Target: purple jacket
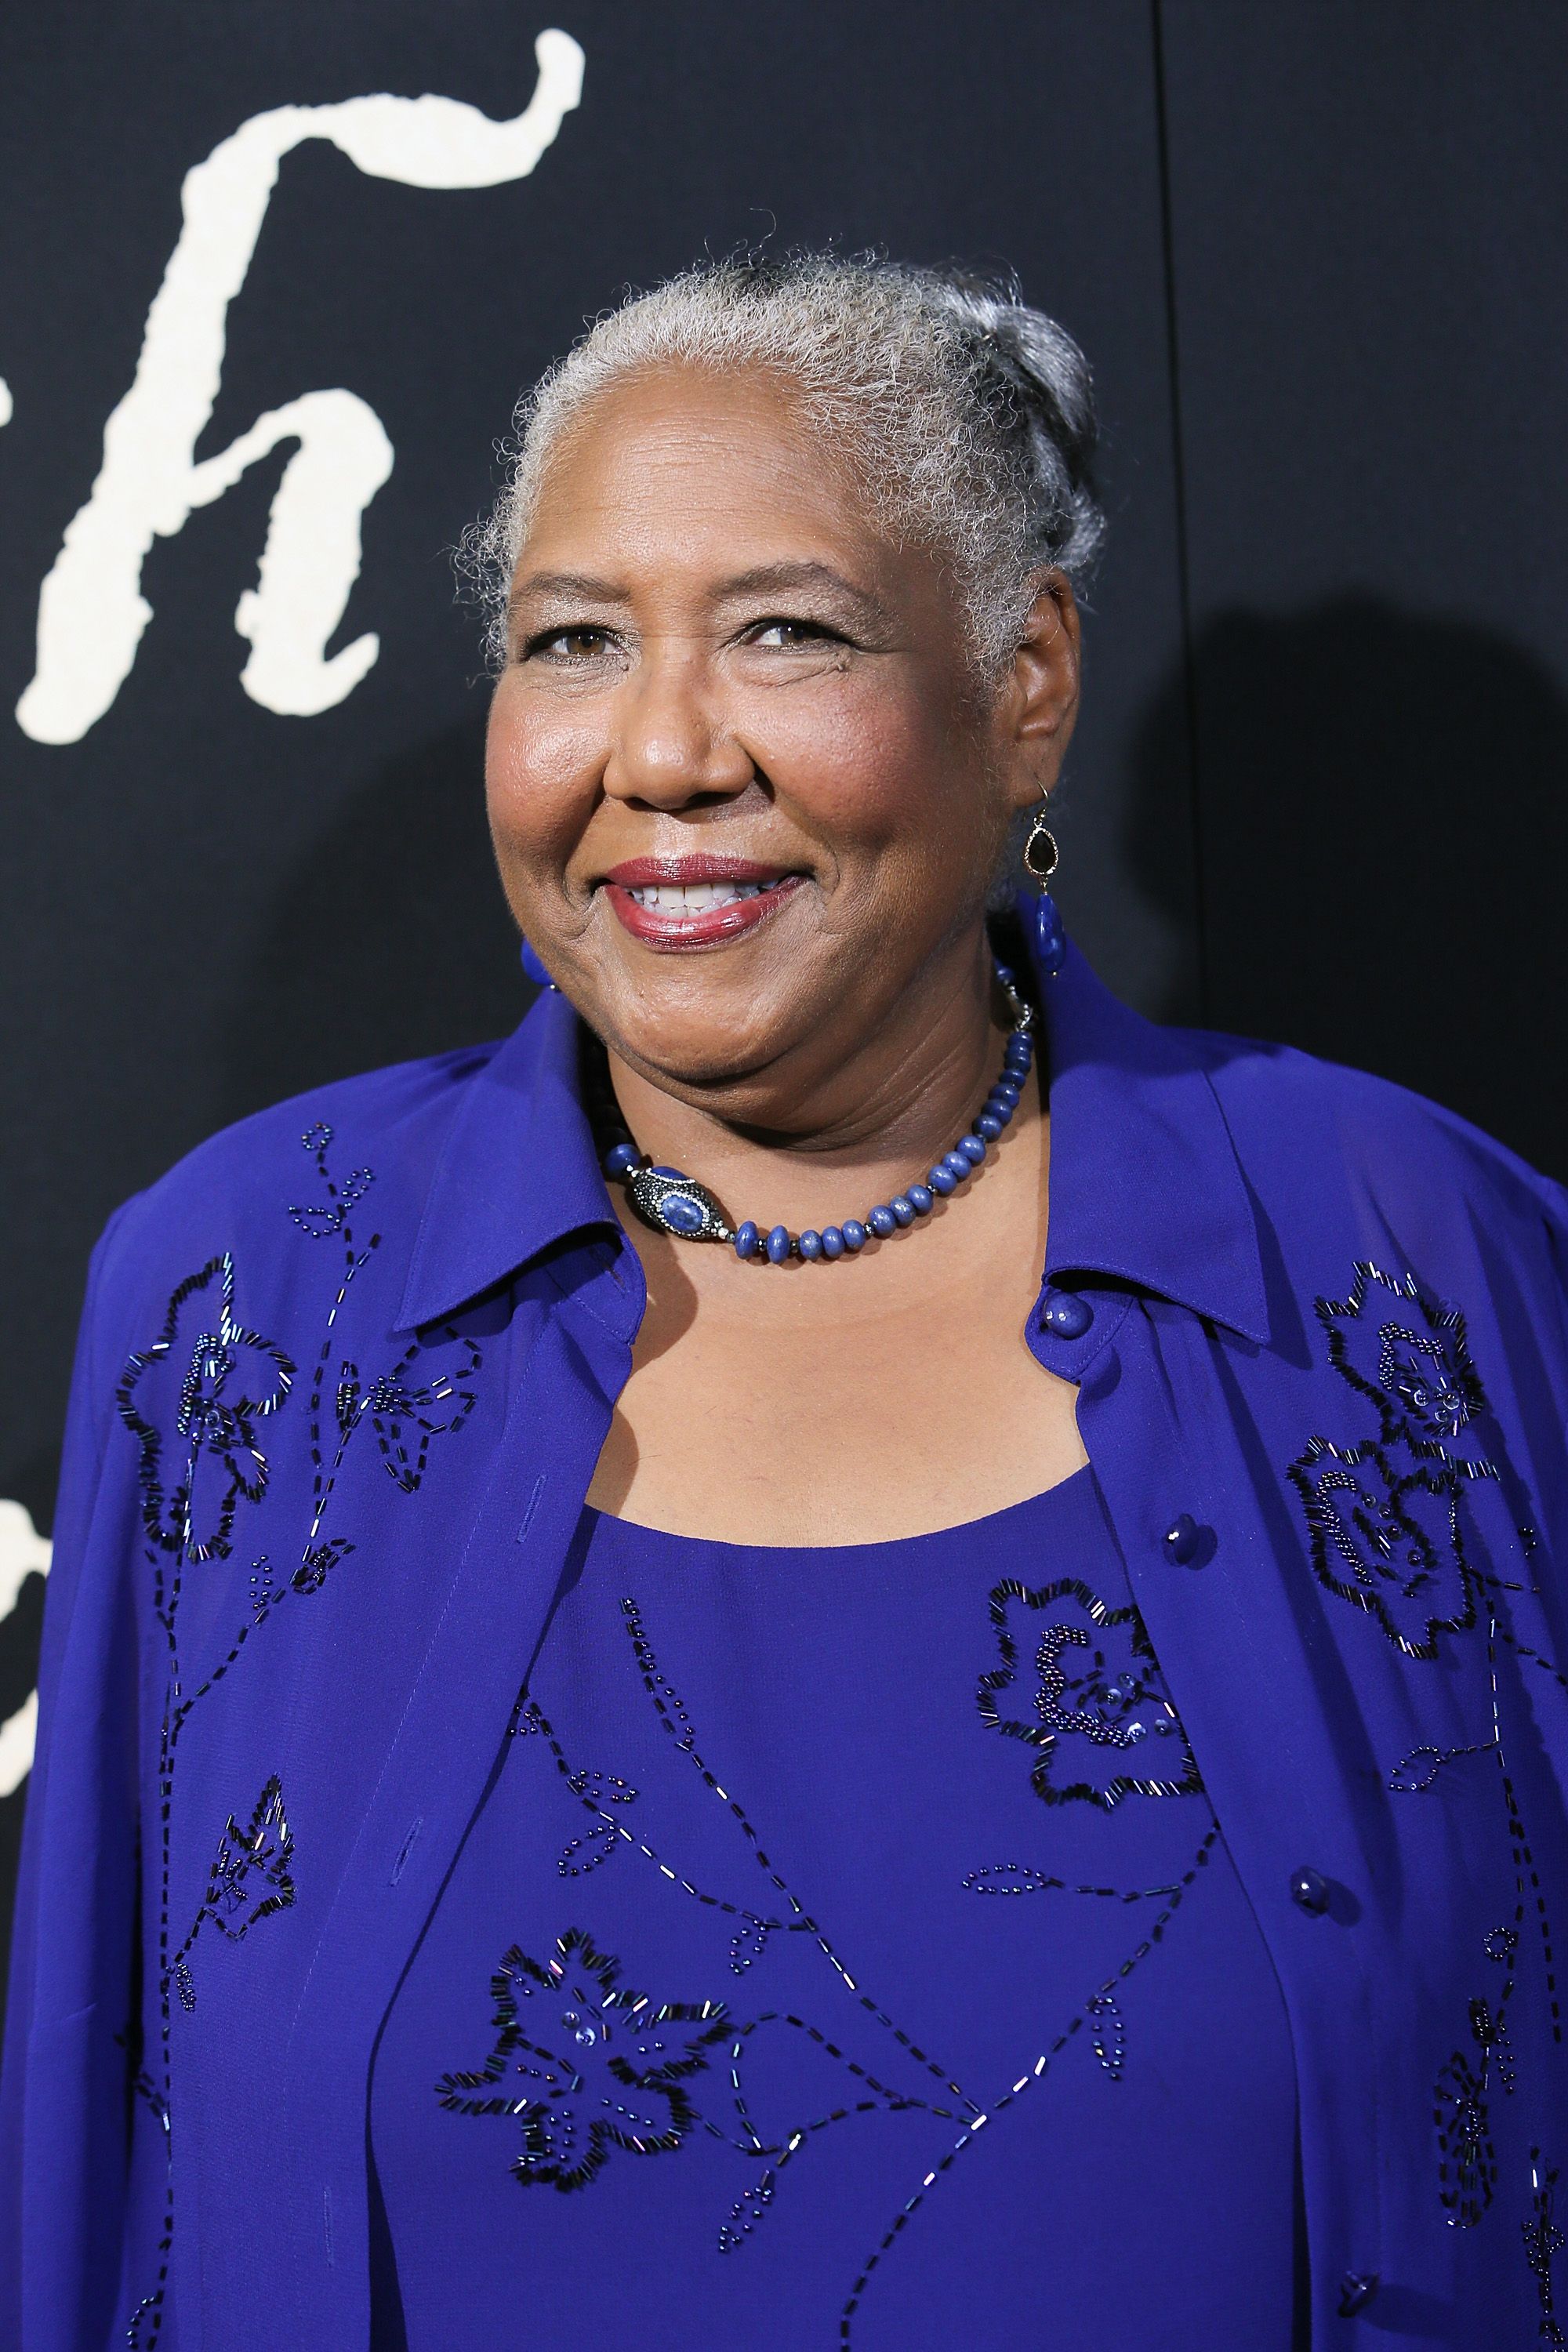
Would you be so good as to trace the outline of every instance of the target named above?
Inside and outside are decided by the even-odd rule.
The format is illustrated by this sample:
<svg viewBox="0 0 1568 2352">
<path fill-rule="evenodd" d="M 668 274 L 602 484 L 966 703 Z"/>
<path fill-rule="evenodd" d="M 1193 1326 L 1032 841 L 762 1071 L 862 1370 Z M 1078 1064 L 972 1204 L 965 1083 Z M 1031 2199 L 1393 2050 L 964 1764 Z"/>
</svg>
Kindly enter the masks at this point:
<svg viewBox="0 0 1568 2352">
<path fill-rule="evenodd" d="M 0 2347 L 363 2352 L 367 2341 L 366 2093 L 376 2033 L 493 1771 L 630 1359 L 645 1290 L 611 1209 L 577 1090 L 574 1014 L 547 992 L 506 1044 L 349 1079 L 222 1133 L 116 1214 L 96 1254 L 75 1374 L 14 1956 L 0 2128 Z M 1558 1558 L 1568 1547 L 1566 1197 L 1463 1122 L 1385 1084 L 1269 1046 L 1152 1027 L 1112 1001 L 1075 952 L 1043 981 L 1053 1132 L 1049 1277 L 1093 1310 L 1079 1337 L 1043 1333 L 1036 1351 L 1080 1388 L 1079 1419 L 1143 1614 L 1284 1990 L 1295 2044 L 1316 2343 L 1347 2351 L 1565 2341 L 1568 2270 L 1553 2213 L 1554 2167 L 1568 2160 L 1568 2076 L 1556 1971 L 1568 1962 L 1568 1614 Z"/>
</svg>

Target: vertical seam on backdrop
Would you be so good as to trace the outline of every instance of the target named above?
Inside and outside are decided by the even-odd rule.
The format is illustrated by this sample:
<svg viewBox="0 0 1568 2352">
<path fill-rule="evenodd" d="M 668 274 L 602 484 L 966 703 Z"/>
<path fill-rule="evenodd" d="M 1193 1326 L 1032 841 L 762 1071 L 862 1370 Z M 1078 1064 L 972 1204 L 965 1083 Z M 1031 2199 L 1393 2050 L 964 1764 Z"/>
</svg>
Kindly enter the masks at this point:
<svg viewBox="0 0 1568 2352">
<path fill-rule="evenodd" d="M 1173 481 L 1186 747 L 1189 769 L 1189 813 L 1193 848 L 1197 978 L 1200 1018 L 1205 1025 L 1211 1019 L 1204 833 L 1200 783 L 1197 690 L 1193 638 L 1184 432 L 1163 0 L 1151 0 L 1151 20 L 1173 467 Z"/>
</svg>

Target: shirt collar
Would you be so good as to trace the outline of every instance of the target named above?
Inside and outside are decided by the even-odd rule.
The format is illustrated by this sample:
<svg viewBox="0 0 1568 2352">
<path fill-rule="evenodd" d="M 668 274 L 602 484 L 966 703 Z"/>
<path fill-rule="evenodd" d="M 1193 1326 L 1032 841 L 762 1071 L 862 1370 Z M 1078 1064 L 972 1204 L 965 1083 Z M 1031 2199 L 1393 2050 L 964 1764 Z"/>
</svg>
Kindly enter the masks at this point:
<svg viewBox="0 0 1568 2352">
<path fill-rule="evenodd" d="M 412 1329 L 449 1313 L 573 1234 L 593 1228 L 621 1236 L 581 1094 L 577 1017 L 567 999 L 548 988 L 467 1088 L 439 1155 L 416 1241 L 396 1328 Z"/>
<path fill-rule="evenodd" d="M 1149 1024 L 1113 997 L 1070 943 L 1059 973 L 1036 976 L 1045 1018 L 1052 1126 L 1047 1277 L 1096 1272 L 1157 1293 L 1262 1344 L 1269 1326 L 1258 1231 L 1237 1155 L 1206 1067 L 1201 1037 Z M 594 1229 L 620 1237 L 580 1089 L 576 1017 L 565 998 L 548 989 L 468 1087 L 437 1163 L 410 1265 L 397 1328 L 413 1328 L 449 1313 L 570 1236 Z"/>
<path fill-rule="evenodd" d="M 1069 942 L 1058 974 L 1038 977 L 1050 1074 L 1051 1150 L 1047 1276 L 1097 1272 L 1154 1292 L 1263 1345 L 1270 1331 L 1261 1252 L 1254 1212 L 1234 1141 L 1209 1076 L 1203 1035 L 1147 1022 L 1113 997 Z"/>
</svg>

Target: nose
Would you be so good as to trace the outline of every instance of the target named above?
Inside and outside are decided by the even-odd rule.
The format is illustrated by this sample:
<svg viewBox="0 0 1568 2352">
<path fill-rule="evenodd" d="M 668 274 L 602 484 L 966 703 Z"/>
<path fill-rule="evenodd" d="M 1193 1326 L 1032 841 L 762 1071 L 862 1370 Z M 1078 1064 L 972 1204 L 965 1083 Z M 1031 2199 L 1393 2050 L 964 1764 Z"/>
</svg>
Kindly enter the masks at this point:
<svg viewBox="0 0 1568 2352">
<path fill-rule="evenodd" d="M 708 800 L 731 798 L 745 791 L 756 774 L 753 761 L 731 730 L 700 650 L 689 646 L 647 647 L 620 695 L 616 727 L 603 780 L 605 794 L 627 804 L 673 811 Z"/>
</svg>

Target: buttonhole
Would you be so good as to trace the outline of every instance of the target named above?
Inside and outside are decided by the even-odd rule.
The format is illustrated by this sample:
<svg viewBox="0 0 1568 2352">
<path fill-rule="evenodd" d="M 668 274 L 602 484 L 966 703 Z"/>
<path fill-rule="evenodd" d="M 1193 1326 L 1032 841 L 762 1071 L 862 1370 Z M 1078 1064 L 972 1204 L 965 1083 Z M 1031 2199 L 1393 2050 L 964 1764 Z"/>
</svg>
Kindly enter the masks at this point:
<svg viewBox="0 0 1568 2352">
<path fill-rule="evenodd" d="M 525 1540 L 536 1512 L 546 1484 L 546 1474 L 541 1474 L 535 1481 L 518 1534 L 517 1540 L 520 1544 Z"/>
<path fill-rule="evenodd" d="M 395 1885 L 399 1881 L 423 1824 L 423 1817 L 416 1817 L 406 1835 L 395 1861 L 391 1874 L 390 1884 Z"/>
</svg>

